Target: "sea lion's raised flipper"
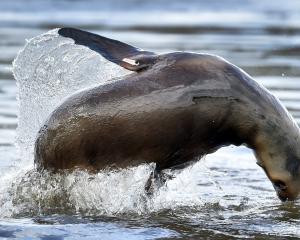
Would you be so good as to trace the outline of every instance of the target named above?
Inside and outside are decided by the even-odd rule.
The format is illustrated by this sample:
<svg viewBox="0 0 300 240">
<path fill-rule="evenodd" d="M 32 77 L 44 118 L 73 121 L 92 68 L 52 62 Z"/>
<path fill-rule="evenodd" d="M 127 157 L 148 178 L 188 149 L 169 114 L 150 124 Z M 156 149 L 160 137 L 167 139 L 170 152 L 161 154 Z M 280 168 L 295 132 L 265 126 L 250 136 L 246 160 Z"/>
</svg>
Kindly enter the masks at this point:
<svg viewBox="0 0 300 240">
<path fill-rule="evenodd" d="M 75 44 L 83 45 L 97 52 L 102 55 L 106 59 L 119 65 L 129 70 L 134 71 L 139 71 L 147 68 L 153 65 L 156 61 L 157 56 L 155 53 L 142 50 L 121 42 L 116 40 L 111 39 L 88 32 L 77 29 L 71 28 L 62 28 L 58 30 L 60 36 L 71 38 L 75 41 Z"/>
</svg>

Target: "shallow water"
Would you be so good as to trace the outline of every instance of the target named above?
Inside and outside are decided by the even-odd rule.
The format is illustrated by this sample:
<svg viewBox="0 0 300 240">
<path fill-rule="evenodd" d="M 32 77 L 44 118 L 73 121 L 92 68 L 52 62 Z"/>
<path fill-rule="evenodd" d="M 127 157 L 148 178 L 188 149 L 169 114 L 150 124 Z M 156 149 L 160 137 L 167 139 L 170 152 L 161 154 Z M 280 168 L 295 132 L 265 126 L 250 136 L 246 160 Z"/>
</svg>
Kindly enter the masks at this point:
<svg viewBox="0 0 300 240">
<path fill-rule="evenodd" d="M 28 39 L 55 27 L 66 25 L 79 27 L 130 43 L 142 48 L 162 52 L 180 50 L 211 53 L 220 55 L 247 71 L 279 98 L 300 124 L 300 4 L 298 0 L 258 1 L 246 1 L 230 0 L 214 2 L 210 1 L 137 1 L 133 0 L 93 1 L 62 1 L 44 0 L 14 1 L 4 0 L 0 2 L 0 186 L 0 238 L 38 239 L 168 239 L 231 239 L 235 238 L 280 239 L 300 239 L 300 203 L 280 203 L 262 170 L 257 167 L 252 152 L 244 147 L 228 147 L 208 156 L 194 166 L 180 173 L 150 199 L 144 195 L 142 187 L 147 178 L 152 166 L 141 166 L 136 169 L 128 169 L 118 172 L 102 172 L 95 176 L 91 176 L 84 172 L 77 172 L 67 176 L 42 176 L 34 172 L 27 173 L 33 166 L 32 161 L 24 161 L 26 153 L 18 154 L 13 142 L 16 135 L 18 105 L 16 100 L 17 92 L 16 84 L 13 79 L 11 62 Z M 32 129 L 32 124 L 28 122 L 22 129 Z M 25 104 L 21 107 L 30 113 L 31 108 Z"/>
</svg>

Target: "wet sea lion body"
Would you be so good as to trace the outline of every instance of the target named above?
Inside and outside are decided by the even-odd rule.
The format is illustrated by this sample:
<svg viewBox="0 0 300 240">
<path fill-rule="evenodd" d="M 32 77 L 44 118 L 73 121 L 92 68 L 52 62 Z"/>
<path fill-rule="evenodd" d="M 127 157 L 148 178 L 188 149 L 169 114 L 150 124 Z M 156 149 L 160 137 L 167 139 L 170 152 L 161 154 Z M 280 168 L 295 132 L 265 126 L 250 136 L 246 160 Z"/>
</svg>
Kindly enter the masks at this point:
<svg viewBox="0 0 300 240">
<path fill-rule="evenodd" d="M 59 30 L 60 35 L 74 39 L 75 43 L 87 46 L 111 61 L 135 72 L 119 80 L 93 88 L 83 90 L 66 99 L 50 116 L 39 132 L 36 142 L 35 161 L 38 169 L 55 170 L 81 168 L 96 171 L 108 167 L 125 167 L 152 162 L 156 163 L 156 177 L 165 169 L 182 168 L 205 155 L 230 144 L 239 145 L 244 144 L 254 150 L 259 165 L 263 167 L 281 199 L 291 200 L 296 198 L 300 190 L 299 129 L 286 110 L 275 97 L 239 68 L 219 57 L 205 54 L 178 52 L 160 55 L 140 50 L 120 42 L 75 29 L 65 28 Z"/>
</svg>

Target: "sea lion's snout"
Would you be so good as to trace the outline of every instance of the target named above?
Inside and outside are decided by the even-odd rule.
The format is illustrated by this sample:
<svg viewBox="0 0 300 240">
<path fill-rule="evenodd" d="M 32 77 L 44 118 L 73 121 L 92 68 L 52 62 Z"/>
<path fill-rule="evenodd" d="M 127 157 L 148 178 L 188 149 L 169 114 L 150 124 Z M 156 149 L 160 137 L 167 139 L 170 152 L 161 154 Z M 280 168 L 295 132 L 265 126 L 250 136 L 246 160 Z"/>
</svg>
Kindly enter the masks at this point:
<svg viewBox="0 0 300 240">
<path fill-rule="evenodd" d="M 293 201 L 297 199 L 300 191 L 298 181 L 290 181 L 286 182 L 279 180 L 273 180 L 272 183 L 275 190 L 279 199 L 284 202 L 287 201 Z"/>
<path fill-rule="evenodd" d="M 261 167 L 264 171 L 271 182 L 276 192 L 279 199 L 284 202 L 287 201 L 294 201 L 300 197 L 300 154 L 298 151 L 297 147 L 292 147 L 290 146 L 299 145 L 288 140 L 280 140 L 279 142 L 281 145 L 278 144 L 278 140 L 274 141 L 275 138 L 265 138 L 264 143 L 258 144 L 255 152 L 257 160 L 257 165 Z M 288 147 L 285 145 L 288 144 Z"/>
<path fill-rule="evenodd" d="M 279 199 L 284 202 L 289 201 L 293 201 L 297 199 L 300 194 L 300 173 L 299 175 L 294 171 L 292 172 L 284 166 L 287 164 L 279 164 L 283 162 L 285 163 L 285 160 L 281 160 L 284 158 L 270 159 L 265 158 L 265 160 L 263 164 L 261 160 L 256 163 L 263 169 L 270 180 L 276 192 Z"/>
<path fill-rule="evenodd" d="M 290 197 L 288 193 L 288 188 L 286 184 L 285 182 L 284 184 L 284 182 L 280 180 L 277 180 L 273 182 L 273 185 L 278 197 L 279 197 L 280 200 L 284 202 L 289 200 L 293 200 L 291 199 L 290 198 Z"/>
</svg>

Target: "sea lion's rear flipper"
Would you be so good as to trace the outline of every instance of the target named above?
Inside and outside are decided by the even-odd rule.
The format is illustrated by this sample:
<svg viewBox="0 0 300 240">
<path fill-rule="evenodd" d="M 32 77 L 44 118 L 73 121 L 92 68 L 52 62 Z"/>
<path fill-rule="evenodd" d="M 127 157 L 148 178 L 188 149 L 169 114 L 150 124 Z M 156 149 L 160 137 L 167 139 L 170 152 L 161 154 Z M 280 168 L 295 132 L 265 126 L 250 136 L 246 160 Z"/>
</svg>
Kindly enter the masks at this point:
<svg viewBox="0 0 300 240">
<path fill-rule="evenodd" d="M 121 42 L 116 40 L 111 39 L 88 32 L 77 29 L 71 28 L 62 28 L 58 30 L 60 36 L 71 38 L 75 41 L 75 44 L 83 45 L 97 52 L 102 55 L 106 59 L 119 65 L 129 70 L 134 71 L 139 71 L 147 68 L 151 66 L 155 63 L 157 56 L 155 53 L 142 50 Z"/>
</svg>

